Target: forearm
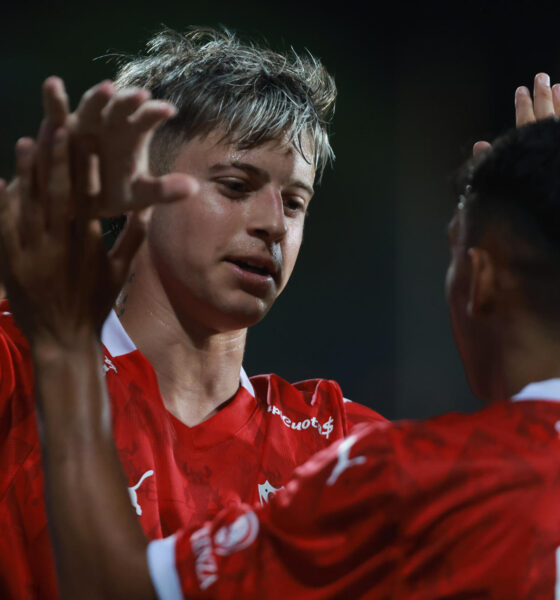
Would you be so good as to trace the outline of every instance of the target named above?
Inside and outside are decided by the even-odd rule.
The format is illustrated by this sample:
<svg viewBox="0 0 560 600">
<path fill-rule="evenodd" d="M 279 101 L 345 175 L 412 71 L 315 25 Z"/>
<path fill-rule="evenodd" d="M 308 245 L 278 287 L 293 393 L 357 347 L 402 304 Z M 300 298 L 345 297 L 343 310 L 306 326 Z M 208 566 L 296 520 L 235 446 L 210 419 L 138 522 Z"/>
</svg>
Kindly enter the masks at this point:
<svg viewBox="0 0 560 600">
<path fill-rule="evenodd" d="M 110 408 L 102 366 L 100 343 L 91 335 L 71 349 L 59 347 L 51 343 L 33 345 L 39 427 L 42 445 L 47 509 L 62 597 L 69 598 L 153 598 L 146 564 L 145 551 L 147 543 L 130 503 L 125 480 L 113 441 Z"/>
</svg>

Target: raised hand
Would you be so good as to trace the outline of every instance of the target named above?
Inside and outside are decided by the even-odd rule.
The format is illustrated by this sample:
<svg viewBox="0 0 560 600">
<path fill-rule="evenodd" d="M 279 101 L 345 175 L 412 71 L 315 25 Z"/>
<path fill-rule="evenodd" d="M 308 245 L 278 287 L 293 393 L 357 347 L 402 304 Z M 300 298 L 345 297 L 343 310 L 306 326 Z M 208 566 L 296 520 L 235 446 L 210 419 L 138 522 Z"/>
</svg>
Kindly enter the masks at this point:
<svg viewBox="0 0 560 600">
<path fill-rule="evenodd" d="M 175 108 L 168 102 L 150 99 L 149 91 L 141 89 L 115 90 L 111 81 L 105 81 L 93 87 L 85 93 L 74 113 L 69 113 L 67 96 L 61 79 L 51 76 L 43 85 L 45 116 L 38 139 L 40 149 L 48 143 L 53 130 L 64 124 L 69 132 L 71 146 L 79 143 L 88 147 L 90 162 L 82 193 L 88 196 L 91 215 L 108 217 L 121 215 L 129 210 L 138 210 L 153 204 L 176 201 L 189 193 L 191 184 L 187 176 L 177 173 L 155 176 L 150 173 L 149 160 L 149 144 L 155 130 L 159 125 L 175 114 Z M 39 182 L 44 181 L 48 167 L 41 158 L 38 167 Z"/>
<path fill-rule="evenodd" d="M 98 334 L 105 318 L 126 277 L 130 263 L 145 233 L 141 217 L 132 213 L 117 245 L 109 254 L 104 250 L 100 225 L 96 219 L 90 219 L 87 204 L 77 196 L 70 177 L 69 136 L 66 129 L 60 127 L 52 133 L 48 159 L 49 167 L 44 188 L 37 186 L 37 174 L 40 148 L 31 138 L 20 139 L 16 146 L 17 179 L 8 186 L 0 180 L 0 268 L 16 321 L 30 342 L 44 342 L 72 346 L 80 335 Z M 84 170 L 79 164 L 86 165 L 89 157 L 86 150 L 80 150 L 77 176 L 79 180 Z"/>
<path fill-rule="evenodd" d="M 560 116 L 560 84 L 550 85 L 550 76 L 546 73 L 539 73 L 534 77 L 533 96 L 528 88 L 524 86 L 518 87 L 515 92 L 515 121 L 517 127 L 539 120 L 556 116 Z M 473 147 L 473 156 L 485 151 L 491 147 L 490 143 L 486 141 L 477 141 Z"/>
<path fill-rule="evenodd" d="M 523 85 L 517 88 L 515 95 L 516 123 L 518 127 L 535 121 L 560 115 L 560 84 L 556 84 L 551 87 L 549 74 L 544 73 L 540 73 L 535 76 L 532 99 L 529 89 Z"/>
</svg>

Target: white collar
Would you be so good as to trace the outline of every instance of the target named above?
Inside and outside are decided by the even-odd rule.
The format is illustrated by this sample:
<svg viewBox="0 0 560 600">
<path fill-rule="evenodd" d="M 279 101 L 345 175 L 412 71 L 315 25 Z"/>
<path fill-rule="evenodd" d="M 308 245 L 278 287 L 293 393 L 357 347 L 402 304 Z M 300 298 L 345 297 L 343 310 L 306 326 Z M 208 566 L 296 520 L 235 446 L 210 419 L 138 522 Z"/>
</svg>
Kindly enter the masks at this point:
<svg viewBox="0 0 560 600">
<path fill-rule="evenodd" d="M 136 348 L 135 344 L 128 335 L 121 323 L 115 311 L 111 310 L 102 328 L 101 336 L 101 340 L 103 344 L 107 349 L 112 357 L 116 357 L 133 352 Z"/>
<path fill-rule="evenodd" d="M 135 351 L 136 347 L 134 343 L 128 335 L 114 310 L 111 310 L 102 328 L 101 337 L 102 342 L 112 357 L 117 357 Z M 241 367 L 240 378 L 240 385 L 246 389 L 255 398 L 255 391 L 243 367 Z"/>
<path fill-rule="evenodd" d="M 534 400 L 546 400 L 560 402 L 560 377 L 538 382 L 534 382 L 527 385 L 510 399 L 513 401 Z"/>
</svg>

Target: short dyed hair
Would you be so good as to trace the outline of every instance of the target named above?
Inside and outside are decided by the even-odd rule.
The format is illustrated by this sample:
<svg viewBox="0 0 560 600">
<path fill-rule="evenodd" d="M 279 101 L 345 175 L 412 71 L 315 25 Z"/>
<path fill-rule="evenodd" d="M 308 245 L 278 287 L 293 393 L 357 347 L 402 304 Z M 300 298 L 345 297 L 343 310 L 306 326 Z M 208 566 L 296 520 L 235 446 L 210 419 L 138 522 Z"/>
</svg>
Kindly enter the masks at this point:
<svg viewBox="0 0 560 600">
<path fill-rule="evenodd" d="M 468 245 L 476 245 L 491 226 L 498 226 L 495 230 L 507 248 L 511 268 L 518 276 L 526 298 L 537 314 L 560 321 L 560 120 L 552 118 L 540 121 L 511 131 L 497 140 L 489 151 L 471 160 L 461 177 L 461 201 L 466 212 L 467 240 Z"/>
<path fill-rule="evenodd" d="M 158 129 L 152 143 L 152 166 L 157 173 L 168 171 L 181 144 L 199 136 L 204 136 L 215 130 L 224 130 L 224 140 L 243 148 L 252 148 L 274 139 L 286 139 L 295 145 L 309 163 L 313 163 L 320 178 L 326 164 L 334 157 L 327 132 L 335 109 L 336 87 L 333 79 L 320 62 L 309 53 L 300 56 L 293 50 L 285 55 L 249 42 L 243 42 L 233 33 L 225 29 L 191 28 L 184 35 L 167 28 L 148 41 L 146 53 L 135 57 L 121 57 L 116 82 L 117 87 L 142 87 L 151 91 L 153 98 L 169 100 L 179 109 L 177 115 Z M 307 157 L 303 151 L 305 136 L 310 137 L 313 156 Z"/>
</svg>

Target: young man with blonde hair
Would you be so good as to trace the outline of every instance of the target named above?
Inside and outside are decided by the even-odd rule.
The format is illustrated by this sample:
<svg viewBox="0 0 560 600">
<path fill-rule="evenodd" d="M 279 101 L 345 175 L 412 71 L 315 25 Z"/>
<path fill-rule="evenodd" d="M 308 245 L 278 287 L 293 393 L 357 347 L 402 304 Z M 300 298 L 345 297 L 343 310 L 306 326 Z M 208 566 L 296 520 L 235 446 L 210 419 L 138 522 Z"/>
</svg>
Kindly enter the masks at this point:
<svg viewBox="0 0 560 600">
<path fill-rule="evenodd" d="M 87 92 L 74 115 L 68 115 L 62 82 L 52 78 L 45 85 L 47 116 L 36 147 L 30 140 L 19 141 L 18 153 L 21 175 L 32 162 L 38 160 L 34 188 L 50 196 L 48 149 L 62 124 L 69 133 L 79 204 L 53 203 L 44 223 L 59 243 L 97 235 L 85 225 L 90 216 L 114 218 L 130 213 L 124 236 L 100 271 L 94 254 L 86 259 L 79 251 L 69 258 L 68 273 L 73 273 L 73 287 L 92 294 L 87 310 L 101 317 L 102 363 L 111 402 L 112 428 L 134 512 L 149 540 L 167 536 L 183 523 L 196 527 L 225 507 L 243 502 L 264 504 L 290 479 L 293 469 L 319 450 L 347 434 L 355 422 L 381 420 L 374 411 L 345 400 L 336 382 L 320 379 L 292 385 L 274 374 L 248 378 L 241 366 L 248 327 L 262 320 L 288 282 L 300 249 L 306 212 L 320 174 L 332 155 L 327 132 L 335 101 L 335 84 L 322 65 L 311 56 L 284 55 L 243 42 L 231 33 L 194 29 L 184 35 L 166 29 L 151 40 L 146 54 L 123 62 L 114 85 L 106 81 Z M 28 305 L 8 277 L 10 304 L 2 305 L 0 345 L 2 435 L 0 439 L 0 555 L 0 595 L 12 598 L 53 598 L 57 592 L 44 505 L 40 446 L 34 407 L 32 368 L 36 347 L 30 348 L 11 318 L 39 316 L 37 308 Z M 25 206 L 22 239 L 31 244 L 45 243 L 37 201 Z M 84 491 L 99 486 L 99 473 L 77 470 L 75 484 Z M 63 318 L 69 341 L 81 318 L 70 305 Z M 51 273 L 61 255 L 45 249 L 40 270 Z M 44 306 L 59 302 L 57 286 L 43 283 Z M 90 377 L 77 353 L 74 364 L 83 389 Z M 146 238 L 134 211 L 152 205 L 141 217 L 147 224 Z M 114 309 L 106 316 L 116 285 L 121 290 Z M 25 191 L 26 177 L 20 177 L 10 192 Z M 122 268 L 140 244 L 127 277 Z M 68 231 L 59 219 L 76 218 Z M 56 510 L 65 504 L 58 496 L 50 505 Z M 44 336 L 63 341 L 52 328 Z M 107 508 L 100 502 L 97 513 L 102 516 Z"/>
</svg>

